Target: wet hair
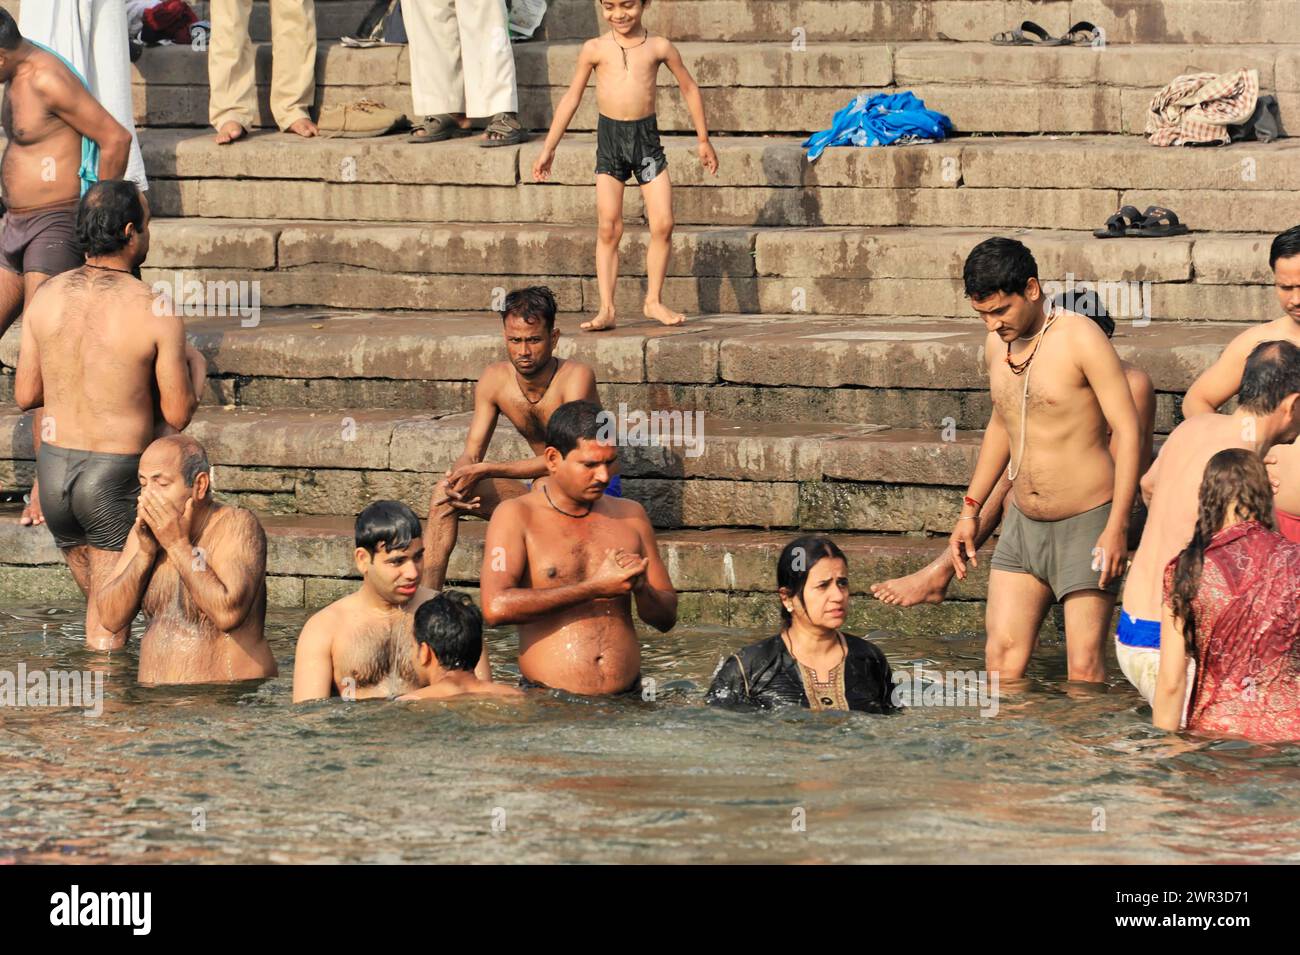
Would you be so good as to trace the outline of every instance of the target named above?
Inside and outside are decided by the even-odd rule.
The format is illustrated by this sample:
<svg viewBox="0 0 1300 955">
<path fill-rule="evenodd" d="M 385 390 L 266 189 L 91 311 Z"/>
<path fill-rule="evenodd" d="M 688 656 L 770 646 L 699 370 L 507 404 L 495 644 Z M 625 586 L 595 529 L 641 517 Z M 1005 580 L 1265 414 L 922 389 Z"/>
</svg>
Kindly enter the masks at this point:
<svg viewBox="0 0 1300 955">
<path fill-rule="evenodd" d="M 1266 415 L 1273 413 L 1288 395 L 1300 393 L 1300 348 L 1286 341 L 1269 341 L 1258 344 L 1252 351 L 1245 364 L 1238 396 L 1239 407 L 1256 414 Z"/>
<path fill-rule="evenodd" d="M 14 18 L 7 10 L 0 8 L 0 50 L 11 51 L 17 49 L 24 39 Z"/>
<path fill-rule="evenodd" d="M 1194 603 L 1202 578 L 1205 551 L 1214 535 L 1220 531 L 1231 506 L 1238 521 L 1257 521 L 1269 529 L 1274 529 L 1274 502 L 1269 476 L 1259 455 L 1244 449 L 1228 449 L 1215 454 L 1207 464 L 1200 487 L 1197 523 L 1190 544 L 1175 558 L 1170 599 L 1173 616 L 1182 623 L 1188 653 L 1195 657 L 1195 616 Z"/>
<path fill-rule="evenodd" d="M 144 209 L 139 190 L 135 183 L 128 180 L 103 180 L 93 184 L 82 198 L 78 210 L 76 228 L 77 239 L 82 253 L 87 256 L 97 256 L 114 253 L 126 246 L 128 241 L 125 230 L 128 223 L 135 225 L 137 231 L 144 227 Z"/>
<path fill-rule="evenodd" d="M 516 316 L 529 323 L 541 322 L 549 332 L 553 330 L 556 316 L 557 305 L 553 292 L 547 286 L 533 286 L 512 291 L 505 298 L 502 312 L 503 322 L 512 315 Z"/>
<path fill-rule="evenodd" d="M 1018 240 L 1002 237 L 992 237 L 981 242 L 968 254 L 963 267 L 964 290 L 967 297 L 978 301 L 999 293 L 1024 295 L 1029 279 L 1039 277 L 1036 261 L 1028 248 Z"/>
<path fill-rule="evenodd" d="M 1272 241 L 1270 249 L 1269 261 L 1270 269 L 1275 269 L 1276 263 L 1280 258 L 1288 258 L 1300 255 L 1300 225 L 1291 228 L 1277 235 Z"/>
<path fill-rule="evenodd" d="M 546 446 L 555 448 L 564 457 L 578 446 L 580 440 L 596 440 L 607 420 L 606 414 L 596 403 L 579 400 L 565 403 L 558 407 L 549 419 L 546 435 Z"/>
<path fill-rule="evenodd" d="M 188 438 L 181 445 L 181 451 L 180 472 L 186 486 L 191 488 L 199 475 L 210 471 L 211 466 L 205 450 L 198 442 Z"/>
<path fill-rule="evenodd" d="M 473 671 L 482 655 L 482 613 L 467 594 L 454 590 L 446 590 L 429 599 L 416 610 L 414 621 L 414 639 L 430 648 L 442 668 L 450 670 Z"/>
<path fill-rule="evenodd" d="M 355 546 L 364 549 L 373 556 L 381 543 L 390 552 L 408 547 L 412 541 L 421 538 L 421 527 L 419 518 L 409 506 L 402 502 L 390 500 L 381 500 L 368 505 L 357 517 L 355 525 Z"/>
<path fill-rule="evenodd" d="M 791 541 L 783 548 L 777 563 L 777 587 L 783 589 L 804 604 L 803 592 L 811 569 L 821 560 L 828 557 L 847 561 L 842 551 L 830 538 L 818 535 L 805 535 Z M 780 609 L 783 626 L 789 625 L 792 619 L 792 613 L 781 603 Z"/>
<path fill-rule="evenodd" d="M 1058 309 L 1064 309 L 1090 318 L 1105 334 L 1108 338 L 1112 338 L 1115 328 L 1115 321 L 1109 316 L 1108 311 L 1095 289 L 1089 288 L 1082 291 L 1072 290 L 1055 295 L 1052 300 Z"/>
</svg>

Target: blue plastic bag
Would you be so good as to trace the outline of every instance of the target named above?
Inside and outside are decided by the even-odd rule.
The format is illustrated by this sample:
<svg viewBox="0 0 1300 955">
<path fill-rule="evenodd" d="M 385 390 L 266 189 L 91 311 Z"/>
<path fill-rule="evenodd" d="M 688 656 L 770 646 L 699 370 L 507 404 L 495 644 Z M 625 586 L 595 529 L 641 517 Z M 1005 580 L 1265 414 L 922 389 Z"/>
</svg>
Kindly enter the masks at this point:
<svg viewBox="0 0 1300 955">
<path fill-rule="evenodd" d="M 891 94 L 883 93 L 870 96 L 862 93 L 835 115 L 831 128 L 811 135 L 802 145 L 807 148 L 809 161 L 815 161 L 828 146 L 869 146 L 890 145 L 906 137 L 908 141 L 915 139 L 942 140 L 955 128 L 946 115 L 926 108 L 924 102 L 909 91 Z"/>
</svg>

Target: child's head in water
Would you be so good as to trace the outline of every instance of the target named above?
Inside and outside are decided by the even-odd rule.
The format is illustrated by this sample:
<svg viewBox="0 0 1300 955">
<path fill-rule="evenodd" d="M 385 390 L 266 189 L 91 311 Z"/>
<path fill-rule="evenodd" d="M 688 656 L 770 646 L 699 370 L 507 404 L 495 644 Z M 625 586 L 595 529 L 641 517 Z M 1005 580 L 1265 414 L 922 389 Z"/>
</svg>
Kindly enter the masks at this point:
<svg viewBox="0 0 1300 955">
<path fill-rule="evenodd" d="M 482 652 L 482 614 L 466 593 L 448 589 L 428 600 L 417 609 L 414 621 L 415 667 L 426 679 L 437 675 L 441 671 L 464 671 L 473 672 Z"/>
</svg>

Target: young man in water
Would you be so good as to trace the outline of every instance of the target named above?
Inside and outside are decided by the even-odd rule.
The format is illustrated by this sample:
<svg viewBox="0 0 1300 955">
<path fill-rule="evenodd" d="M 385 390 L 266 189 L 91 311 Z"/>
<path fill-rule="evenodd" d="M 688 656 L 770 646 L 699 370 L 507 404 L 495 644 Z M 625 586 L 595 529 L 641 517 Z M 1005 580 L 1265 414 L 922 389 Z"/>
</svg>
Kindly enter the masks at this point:
<svg viewBox="0 0 1300 955">
<path fill-rule="evenodd" d="M 305 625 L 296 644 L 293 702 L 327 698 L 336 693 L 345 699 L 392 698 L 423 686 L 416 664 L 412 638 L 414 612 L 434 594 L 419 585 L 424 550 L 419 519 L 406 504 L 395 501 L 378 501 L 366 507 L 356 519 L 354 561 L 363 581 L 358 590 L 315 613 Z M 492 678 L 485 644 L 474 671 L 482 681 Z"/>
<path fill-rule="evenodd" d="M 907 608 L 921 604 L 938 604 L 944 601 L 948 587 L 957 575 L 949 550 L 946 546 L 928 565 L 910 574 L 870 585 L 873 596 L 888 605 Z M 1156 396 L 1153 382 L 1146 372 L 1126 361 L 1120 361 L 1138 413 L 1141 441 L 1139 472 L 1145 472 L 1152 462 L 1156 409 Z M 982 548 L 1001 523 L 1005 502 L 1012 484 L 1003 474 L 979 513 L 975 541 L 976 549 Z M 1071 310 L 1085 314 L 1101 328 L 1109 339 L 1113 336 L 1115 324 L 1094 294 L 1080 302 L 1070 300 Z M 1145 508 L 1139 503 L 1135 510 L 1129 529 L 1128 543 L 1131 550 L 1137 546 L 1145 516 Z M 1116 453 L 1116 443 L 1112 434 L 1109 448 L 1113 459 Z M 1056 304 L 1059 309 L 1066 298 L 1058 295 Z"/>
<path fill-rule="evenodd" d="M 141 608 L 150 620 L 140 643 L 138 681 L 147 684 L 223 682 L 274 677 L 279 670 L 264 635 L 266 536 L 254 513 L 243 508 L 216 504 L 211 495 L 209 463 L 204 449 L 190 436 L 176 435 L 156 439 L 139 458 L 140 495 L 135 523 L 111 578 L 98 596 L 101 620 L 108 629 L 125 632 Z"/>
<path fill-rule="evenodd" d="M 482 615 L 468 595 L 449 589 L 426 600 L 415 613 L 412 652 L 414 669 L 422 684 L 421 688 L 401 696 L 399 700 L 448 699 L 465 696 L 522 697 L 524 692 L 518 688 L 479 679 L 473 670 L 483 651 Z"/>
<path fill-rule="evenodd" d="M 158 303 L 150 288 L 132 274 L 148 255 L 150 215 L 146 198 L 131 181 L 100 181 L 82 198 L 77 219 L 77 237 L 86 254 L 85 264 L 44 282 L 25 310 L 14 391 L 16 402 L 24 410 L 43 407 L 33 428 L 40 497 L 47 525 L 86 599 L 86 644 L 93 649 L 110 650 L 124 646 L 128 631 L 106 629 L 99 617 L 97 594 L 113 573 L 136 516 L 140 455 L 156 436 L 185 429 L 194 413 L 207 368 L 201 356 L 186 342 L 183 321 Z"/>
<path fill-rule="evenodd" d="M 1091 320 L 1048 303 L 1039 284 L 1036 263 L 1028 248 L 1016 240 L 992 237 L 976 246 L 964 264 L 965 291 L 988 330 L 985 348 L 994 413 L 984 437 L 974 475 L 949 544 L 955 569 L 964 573 L 966 559 L 975 562 L 976 520 L 1007 465 L 1012 490 L 991 567 L 986 618 L 986 668 L 1010 680 L 1024 676 L 1043 619 L 1054 598 L 1064 605 L 1069 680 L 1101 682 L 1105 679 L 1104 643 L 1127 553 L 1127 531 L 1137 487 L 1140 440 L 1137 412 L 1120 361 L 1104 333 Z"/>
<path fill-rule="evenodd" d="M 501 502 L 528 493 L 527 482 L 547 474 L 544 453 L 546 425 L 555 409 L 568 401 L 589 401 L 599 404 L 594 370 L 578 361 L 553 356 L 561 332 L 555 327 L 556 303 L 552 292 L 544 287 L 530 287 L 511 292 L 504 301 L 503 328 L 508 360 L 487 366 L 476 385 L 473 416 L 463 453 L 432 494 L 425 540 L 426 554 L 422 585 L 438 591 L 444 585 L 447 565 L 458 538 L 458 519 L 461 512 L 475 513 L 489 520 Z M 500 415 L 507 417 L 534 452 L 534 457 L 519 461 L 493 462 L 483 461 Z M 612 496 L 621 496 L 621 482 L 615 474 L 605 492 Z"/>
<path fill-rule="evenodd" d="M 1179 425 L 1166 440 L 1155 463 L 1141 481 L 1142 492 L 1149 505 L 1149 518 L 1125 582 L 1121 616 L 1116 639 L 1117 659 L 1124 674 L 1149 702 L 1154 694 L 1159 662 L 1163 576 L 1167 564 L 1187 546 L 1197 522 L 1199 490 L 1208 461 L 1221 451 L 1240 447 L 1266 456 L 1277 445 L 1294 441 L 1300 432 L 1300 349 L 1288 342 L 1266 341 L 1255 346 L 1245 361 L 1239 385 L 1239 405 L 1232 415 L 1198 414 Z"/>
<path fill-rule="evenodd" d="M 1248 355 L 1263 341 L 1285 341 L 1300 347 L 1300 225 L 1275 236 L 1270 248 L 1269 263 L 1274 275 L 1274 284 L 1284 315 L 1272 321 L 1243 331 L 1227 347 L 1217 362 L 1198 377 L 1184 397 L 1182 408 L 1185 418 L 1217 410 L 1240 391 L 1244 366 Z M 1272 450 L 1269 461 L 1277 466 L 1270 471 L 1278 485 L 1275 508 L 1278 531 L 1291 540 L 1300 542 L 1300 447 L 1293 443 L 1282 443 Z"/>
<path fill-rule="evenodd" d="M 540 685 L 586 695 L 614 694 L 637 688 L 640 676 L 640 649 L 630 612 L 634 600 L 639 618 L 663 633 L 673 628 L 677 615 L 677 595 L 658 553 L 654 532 L 641 504 L 604 494 L 617 465 L 617 449 L 600 438 L 606 423 L 599 407 L 591 402 L 569 402 L 556 410 L 548 424 L 544 456 L 548 475 L 536 482 L 531 493 L 503 502 L 489 522 L 480 584 L 484 619 L 490 625 L 518 624 L 520 642 L 519 665 L 524 685 Z"/>
</svg>

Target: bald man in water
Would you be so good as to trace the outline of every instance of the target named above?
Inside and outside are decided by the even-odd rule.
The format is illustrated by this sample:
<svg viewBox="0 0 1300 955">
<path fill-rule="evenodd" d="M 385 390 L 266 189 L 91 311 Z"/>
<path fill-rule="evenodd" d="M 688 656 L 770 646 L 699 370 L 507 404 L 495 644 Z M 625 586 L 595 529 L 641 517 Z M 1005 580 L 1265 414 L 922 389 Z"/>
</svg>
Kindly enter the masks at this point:
<svg viewBox="0 0 1300 955">
<path fill-rule="evenodd" d="M 125 630 L 141 608 L 150 620 L 140 644 L 138 680 L 142 683 L 199 683 L 247 680 L 276 676 L 278 667 L 264 636 L 266 535 L 254 513 L 243 508 L 218 504 L 212 499 L 207 455 L 194 439 L 184 434 L 159 438 L 149 445 L 139 460 L 140 493 L 136 520 L 111 580 L 99 595 L 100 617 L 110 629 Z"/>
</svg>

